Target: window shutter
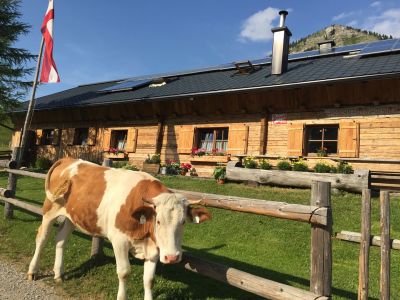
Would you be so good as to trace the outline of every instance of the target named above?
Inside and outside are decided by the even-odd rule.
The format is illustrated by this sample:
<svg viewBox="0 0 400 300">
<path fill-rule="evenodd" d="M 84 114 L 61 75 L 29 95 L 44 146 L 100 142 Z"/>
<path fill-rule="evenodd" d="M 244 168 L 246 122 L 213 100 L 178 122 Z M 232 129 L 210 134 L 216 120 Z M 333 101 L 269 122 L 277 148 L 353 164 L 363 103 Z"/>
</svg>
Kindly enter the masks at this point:
<svg viewBox="0 0 400 300">
<path fill-rule="evenodd" d="M 192 153 L 192 151 L 194 140 L 194 126 L 192 125 L 181 125 L 180 128 L 179 132 L 178 147 L 178 153 L 183 154 L 188 154 Z"/>
<path fill-rule="evenodd" d="M 111 137 L 111 130 L 106 128 L 105 128 L 103 132 L 103 149 L 104 151 L 108 151 L 110 147 Z"/>
<path fill-rule="evenodd" d="M 21 131 L 14 131 L 12 138 L 11 145 L 12 148 L 17 147 L 18 147 L 20 142 L 21 136 Z"/>
<path fill-rule="evenodd" d="M 61 133 L 61 129 L 54 129 L 54 131 L 52 145 L 56 146 L 59 145 L 60 141 Z"/>
<path fill-rule="evenodd" d="M 343 157 L 354 158 L 359 156 L 359 123 L 351 122 L 340 122 L 339 128 L 338 147 L 338 151 L 339 157 Z"/>
<path fill-rule="evenodd" d="M 245 124 L 234 124 L 229 126 L 228 139 L 228 147 L 227 152 L 230 154 L 247 154 L 246 151 L 247 153 L 248 136 L 249 126 Z"/>
<path fill-rule="evenodd" d="M 289 124 L 288 127 L 288 146 L 287 155 L 290 156 L 301 156 L 303 155 L 303 151 L 304 129 L 304 124 L 302 123 L 297 123 L 293 124 Z"/>
<path fill-rule="evenodd" d="M 87 145 L 92 146 L 94 146 L 96 144 L 97 132 L 97 128 L 95 127 L 89 127 L 88 130 L 88 134 Z"/>
<path fill-rule="evenodd" d="M 128 129 L 126 147 L 125 145 L 125 150 L 128 152 L 134 152 L 136 151 L 136 147 L 137 141 L 136 143 L 137 138 L 137 134 L 138 130 L 132 127 Z"/>
<path fill-rule="evenodd" d="M 75 128 L 74 130 L 74 128 L 69 128 L 66 130 L 67 136 L 67 141 L 66 139 L 67 145 L 73 145 L 74 141 Z"/>
<path fill-rule="evenodd" d="M 42 140 L 42 136 L 43 132 L 41 129 L 37 129 L 39 130 L 36 130 L 36 145 L 41 145 Z"/>
</svg>

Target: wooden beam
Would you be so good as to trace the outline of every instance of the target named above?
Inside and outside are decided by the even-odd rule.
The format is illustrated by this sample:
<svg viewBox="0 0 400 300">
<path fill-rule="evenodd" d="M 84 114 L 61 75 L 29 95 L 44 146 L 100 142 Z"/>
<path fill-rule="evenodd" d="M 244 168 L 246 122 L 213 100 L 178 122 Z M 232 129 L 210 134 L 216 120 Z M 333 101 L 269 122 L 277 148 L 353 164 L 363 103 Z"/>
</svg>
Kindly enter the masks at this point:
<svg viewBox="0 0 400 300">
<path fill-rule="evenodd" d="M 390 300 L 390 212 L 389 191 L 380 191 L 380 216 L 381 238 L 381 257 L 380 280 L 380 300 Z"/>
<path fill-rule="evenodd" d="M 348 231 L 342 231 L 335 234 L 335 238 L 339 240 L 341 240 L 356 243 L 360 243 L 361 241 L 361 233 Z M 382 237 L 373 235 L 374 236 L 370 236 L 370 245 L 372 246 L 381 247 L 381 238 Z M 390 239 L 390 245 L 391 249 L 396 250 L 400 250 L 400 240 L 396 239 Z"/>
<path fill-rule="evenodd" d="M 265 298 L 277 300 L 291 300 L 296 299 L 309 300 L 313 300 L 317 299 L 322 300 L 328 300 L 328 297 L 321 296 L 304 290 L 270 280 L 244 272 L 234 268 L 229 267 L 193 256 L 185 252 L 182 261 L 179 265 L 190 271 L 207 276 L 212 278 Z"/>
<path fill-rule="evenodd" d="M 261 118 L 260 122 L 261 126 L 260 131 L 260 144 L 259 153 L 260 155 L 264 155 L 266 153 L 267 145 L 268 127 L 268 120 L 267 113 L 264 114 L 266 114 L 265 116 Z"/>
<path fill-rule="evenodd" d="M 171 189 L 171 191 L 182 194 L 188 198 L 189 200 L 198 201 L 197 204 L 207 206 L 230 210 L 250 213 L 297 221 L 323 225 L 327 225 L 327 209 L 324 207 L 310 206 L 295 204 L 290 204 L 283 202 L 272 201 L 252 199 L 239 197 L 218 195 L 212 194 L 188 191 L 183 190 Z"/>
<path fill-rule="evenodd" d="M 156 154 L 160 154 L 161 152 L 163 140 L 164 130 L 164 125 L 162 120 L 159 120 L 157 124 L 156 142 L 156 147 L 155 152 Z"/>
<path fill-rule="evenodd" d="M 331 296 L 332 282 L 332 242 L 331 238 L 332 230 L 332 214 L 330 200 L 331 185 L 329 182 L 313 181 L 312 184 L 310 205 L 323 208 L 324 207 L 328 209 L 326 226 L 312 224 L 311 235 L 311 267 L 310 290 L 313 293 L 329 297 Z"/>
<path fill-rule="evenodd" d="M 364 189 L 362 192 L 362 201 L 361 224 L 360 246 L 359 265 L 359 277 L 358 296 L 358 300 L 368 300 L 369 273 L 369 262 L 370 246 L 371 224 L 371 189 Z"/>
</svg>

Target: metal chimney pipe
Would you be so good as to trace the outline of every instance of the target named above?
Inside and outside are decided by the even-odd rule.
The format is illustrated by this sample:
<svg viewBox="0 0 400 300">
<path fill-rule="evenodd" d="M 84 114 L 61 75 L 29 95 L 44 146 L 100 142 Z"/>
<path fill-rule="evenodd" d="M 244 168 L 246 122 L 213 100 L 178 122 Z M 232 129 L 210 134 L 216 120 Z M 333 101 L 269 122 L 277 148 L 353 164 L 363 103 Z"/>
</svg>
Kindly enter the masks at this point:
<svg viewBox="0 0 400 300">
<path fill-rule="evenodd" d="M 285 21 L 286 17 L 288 14 L 289 13 L 285 10 L 281 10 L 280 12 L 279 10 L 280 20 L 279 27 L 284 27 L 285 25 Z"/>
<path fill-rule="evenodd" d="M 287 71 L 288 63 L 289 45 L 289 41 L 291 34 L 290 30 L 285 26 L 285 20 L 288 13 L 285 9 L 279 12 L 280 18 L 280 26 L 270 30 L 273 32 L 273 43 L 272 56 L 271 75 L 279 75 Z"/>
</svg>

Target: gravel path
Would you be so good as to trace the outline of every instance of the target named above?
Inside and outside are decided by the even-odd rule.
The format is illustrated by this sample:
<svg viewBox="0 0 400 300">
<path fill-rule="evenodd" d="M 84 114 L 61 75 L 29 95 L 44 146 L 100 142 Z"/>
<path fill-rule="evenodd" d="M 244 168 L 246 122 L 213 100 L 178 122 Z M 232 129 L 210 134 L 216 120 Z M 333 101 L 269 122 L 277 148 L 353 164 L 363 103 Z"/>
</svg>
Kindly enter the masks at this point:
<svg viewBox="0 0 400 300">
<path fill-rule="evenodd" d="M 1 258 L 0 259 L 0 300 L 25 300 L 38 299 L 43 300 L 57 300 L 66 299 L 65 297 L 61 297 L 56 294 L 54 287 L 52 287 L 39 280 L 31 282 L 26 279 L 26 273 L 19 271 L 17 267 L 11 263 Z"/>
</svg>

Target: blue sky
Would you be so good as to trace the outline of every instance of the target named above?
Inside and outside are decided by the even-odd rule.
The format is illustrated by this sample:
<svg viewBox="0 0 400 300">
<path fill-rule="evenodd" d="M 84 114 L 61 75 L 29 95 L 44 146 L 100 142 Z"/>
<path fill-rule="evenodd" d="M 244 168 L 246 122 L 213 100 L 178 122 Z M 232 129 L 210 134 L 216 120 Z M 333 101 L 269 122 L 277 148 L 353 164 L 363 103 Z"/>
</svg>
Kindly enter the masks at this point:
<svg viewBox="0 0 400 300">
<path fill-rule="evenodd" d="M 331 24 L 343 24 L 400 37 L 400 1 L 339 0 L 335 1 L 295 0 L 278 1 L 258 0 L 167 0 L 132 1 L 128 0 L 109 1 L 103 0 L 55 0 L 54 56 L 61 79 L 59 84 L 43 84 L 38 88 L 37 96 L 49 94 L 82 84 L 131 77 L 141 75 L 199 68 L 230 62 L 266 57 L 271 51 L 272 35 L 270 29 L 278 24 L 278 10 L 283 9 L 289 10 L 286 24 L 293 33 L 291 41 L 305 36 Z M 41 37 L 40 28 L 48 4 L 47 0 L 22 0 L 20 9 L 22 20 L 32 26 L 30 33 L 22 36 L 16 46 L 27 49 L 37 55 Z"/>
</svg>

